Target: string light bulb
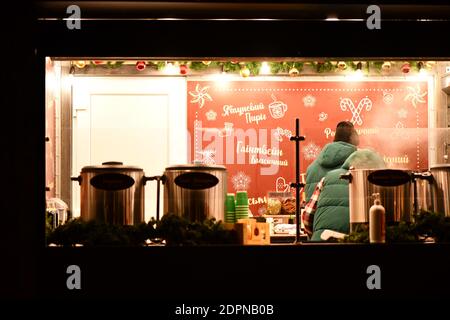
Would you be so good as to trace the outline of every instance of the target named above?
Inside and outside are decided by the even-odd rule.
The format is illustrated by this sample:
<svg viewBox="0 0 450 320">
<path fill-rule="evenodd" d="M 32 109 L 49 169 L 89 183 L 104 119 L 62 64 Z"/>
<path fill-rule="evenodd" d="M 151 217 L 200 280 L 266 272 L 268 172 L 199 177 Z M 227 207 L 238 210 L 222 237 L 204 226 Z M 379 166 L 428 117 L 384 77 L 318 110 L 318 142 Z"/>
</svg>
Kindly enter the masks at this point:
<svg viewBox="0 0 450 320">
<path fill-rule="evenodd" d="M 259 74 L 264 75 L 269 75 L 271 72 L 270 66 L 269 66 L 268 62 L 264 61 L 263 63 L 262 61 L 261 67 L 259 73 Z"/>
<path fill-rule="evenodd" d="M 357 62 L 356 64 L 356 68 L 354 72 L 347 75 L 346 78 L 349 81 L 359 81 L 363 77 L 362 68 L 362 62 Z"/>
<path fill-rule="evenodd" d="M 418 63 L 417 61 L 417 67 L 419 72 L 422 70 L 423 66 L 423 62 L 419 61 Z"/>
<path fill-rule="evenodd" d="M 166 62 L 165 66 L 163 70 L 163 73 L 167 75 L 174 75 L 179 73 L 179 69 L 178 71 L 174 64 L 170 62 Z"/>
<path fill-rule="evenodd" d="M 72 63 L 69 70 L 69 77 L 73 78 L 75 73 L 75 67 Z"/>
<path fill-rule="evenodd" d="M 226 87 L 231 79 L 231 75 L 227 74 L 227 73 L 225 70 L 224 65 L 222 65 L 221 68 L 221 72 L 214 75 L 213 78 L 213 79 L 219 87 Z"/>
<path fill-rule="evenodd" d="M 420 76 L 426 76 L 428 72 L 427 71 L 425 67 L 424 63 L 419 61 L 417 64 L 418 71 Z"/>
<path fill-rule="evenodd" d="M 356 64 L 355 77 L 360 78 L 361 78 L 363 74 L 362 73 L 362 62 L 359 62 Z"/>
<path fill-rule="evenodd" d="M 426 78 L 428 75 L 428 71 L 425 64 L 422 62 L 418 62 L 417 65 L 418 73 L 418 77 L 422 79 L 422 78 Z"/>
</svg>

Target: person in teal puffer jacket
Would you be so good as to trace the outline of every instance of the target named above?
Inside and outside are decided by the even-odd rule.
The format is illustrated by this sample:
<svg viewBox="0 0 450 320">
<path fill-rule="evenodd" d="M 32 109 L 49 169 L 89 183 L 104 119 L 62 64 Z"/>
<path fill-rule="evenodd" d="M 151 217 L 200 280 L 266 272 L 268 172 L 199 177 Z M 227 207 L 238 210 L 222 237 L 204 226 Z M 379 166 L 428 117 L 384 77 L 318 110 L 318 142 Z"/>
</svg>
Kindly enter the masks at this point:
<svg viewBox="0 0 450 320">
<path fill-rule="evenodd" d="M 317 206 L 314 216 L 313 231 L 310 241 L 322 241 L 321 236 L 324 230 L 330 230 L 345 234 L 349 234 L 349 188 L 348 181 L 340 178 L 341 174 L 346 173 L 351 167 L 355 169 L 382 169 L 386 168 L 383 158 L 377 153 L 369 149 L 360 149 L 351 154 L 344 163 L 341 168 L 328 172 L 324 179 L 322 190 L 318 199 Z"/>
<path fill-rule="evenodd" d="M 306 181 L 305 190 L 306 202 L 308 202 L 317 184 L 329 171 L 340 168 L 347 158 L 356 150 L 359 143 L 359 137 L 352 123 L 348 121 L 343 121 L 337 124 L 334 140 L 333 142 L 326 145 L 312 164 L 307 168 L 306 175 Z"/>
</svg>

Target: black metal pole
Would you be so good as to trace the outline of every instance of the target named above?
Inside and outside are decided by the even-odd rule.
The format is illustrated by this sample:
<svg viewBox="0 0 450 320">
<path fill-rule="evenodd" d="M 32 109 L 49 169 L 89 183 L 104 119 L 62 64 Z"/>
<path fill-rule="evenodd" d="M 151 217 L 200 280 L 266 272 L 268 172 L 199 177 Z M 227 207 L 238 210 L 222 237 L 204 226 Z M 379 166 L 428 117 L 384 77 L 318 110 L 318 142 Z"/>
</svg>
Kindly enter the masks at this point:
<svg viewBox="0 0 450 320">
<path fill-rule="evenodd" d="M 161 181 L 160 177 L 157 177 L 157 198 L 156 215 L 156 220 L 159 221 L 160 215 L 160 181 Z"/>
<path fill-rule="evenodd" d="M 299 139 L 296 139 L 295 142 L 296 152 L 295 156 L 296 160 L 296 239 L 296 243 L 300 242 L 300 189 L 298 185 L 300 182 L 300 169 L 299 148 Z M 300 133 L 299 130 L 299 120 L 297 117 L 296 122 L 296 137 L 298 137 Z"/>
<path fill-rule="evenodd" d="M 300 126 L 299 117 L 296 120 L 296 130 L 295 136 L 291 136 L 290 140 L 295 142 L 295 147 L 296 175 L 296 179 L 295 183 L 291 183 L 291 187 L 296 188 L 296 237 L 295 244 L 300 244 L 300 205 L 300 189 L 305 185 L 300 182 L 300 141 L 306 140 L 304 136 L 300 136 Z"/>
</svg>

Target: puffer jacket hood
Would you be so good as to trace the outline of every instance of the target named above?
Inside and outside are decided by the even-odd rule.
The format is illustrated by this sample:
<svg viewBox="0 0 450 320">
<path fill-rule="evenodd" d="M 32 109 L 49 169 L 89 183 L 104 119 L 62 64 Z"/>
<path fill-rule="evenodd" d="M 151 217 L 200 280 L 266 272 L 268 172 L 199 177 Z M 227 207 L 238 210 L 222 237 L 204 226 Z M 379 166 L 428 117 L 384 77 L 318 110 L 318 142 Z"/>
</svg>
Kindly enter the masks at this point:
<svg viewBox="0 0 450 320">
<path fill-rule="evenodd" d="M 351 154 L 346 160 L 342 166 L 343 169 L 349 170 L 351 166 L 353 166 L 358 169 L 383 169 L 387 167 L 382 157 L 376 152 L 370 149 L 360 149 Z"/>
<path fill-rule="evenodd" d="M 331 170 L 340 168 L 350 154 L 357 150 L 356 146 L 345 142 L 340 141 L 327 144 L 313 163 L 307 168 L 306 173 L 306 182 L 305 191 L 306 201 L 308 201 L 313 193 L 315 187 L 320 180 Z"/>
<path fill-rule="evenodd" d="M 339 141 L 337 142 L 330 143 L 326 145 L 316 160 L 318 164 L 325 168 L 333 168 L 340 167 L 347 158 L 351 154 L 356 150 L 356 146 L 345 142 Z"/>
</svg>

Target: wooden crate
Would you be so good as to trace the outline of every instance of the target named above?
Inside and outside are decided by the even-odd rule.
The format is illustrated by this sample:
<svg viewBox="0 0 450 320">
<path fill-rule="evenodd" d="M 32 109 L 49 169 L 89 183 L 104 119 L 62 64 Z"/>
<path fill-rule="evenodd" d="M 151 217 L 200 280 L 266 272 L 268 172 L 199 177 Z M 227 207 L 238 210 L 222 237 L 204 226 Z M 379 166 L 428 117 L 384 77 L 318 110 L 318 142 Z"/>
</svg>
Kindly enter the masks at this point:
<svg viewBox="0 0 450 320">
<path fill-rule="evenodd" d="M 246 245 L 270 245 L 270 227 L 269 223 L 262 222 L 258 222 L 254 219 L 239 219 L 237 223 L 224 223 L 224 227 L 229 230 L 233 229 L 237 231 L 239 239 L 241 244 Z"/>
</svg>

